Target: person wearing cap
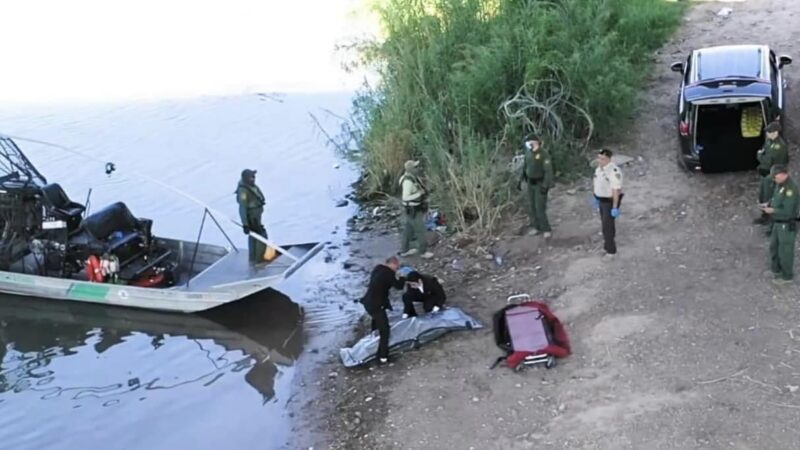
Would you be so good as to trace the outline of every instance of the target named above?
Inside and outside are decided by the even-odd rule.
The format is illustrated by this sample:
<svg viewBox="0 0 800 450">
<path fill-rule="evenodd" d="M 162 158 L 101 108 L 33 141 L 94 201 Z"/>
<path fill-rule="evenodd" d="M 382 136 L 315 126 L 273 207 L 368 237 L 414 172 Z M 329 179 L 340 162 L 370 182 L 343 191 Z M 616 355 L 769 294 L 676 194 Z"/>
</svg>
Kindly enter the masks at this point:
<svg viewBox="0 0 800 450">
<path fill-rule="evenodd" d="M 411 271 L 406 277 L 406 290 L 402 298 L 404 306 L 403 314 L 402 318 L 417 317 L 414 302 L 423 303 L 423 308 L 426 313 L 439 311 L 443 307 L 446 300 L 446 294 L 440 282 L 436 277 L 422 274 L 416 271 Z"/>
<path fill-rule="evenodd" d="M 251 231 L 264 237 L 267 238 L 267 233 L 262 223 L 262 218 L 265 202 L 265 198 L 262 192 L 255 182 L 256 170 L 246 169 L 242 171 L 240 180 L 237 187 L 236 193 L 239 206 L 239 215 L 242 223 L 243 231 L 248 236 Z M 263 262 L 266 246 L 263 242 L 250 236 L 248 240 L 249 256 L 249 261 L 253 264 Z"/>
<path fill-rule="evenodd" d="M 536 137 L 530 136 L 524 139 L 524 159 L 522 172 L 518 185 L 518 189 L 522 189 L 522 182 L 527 183 L 527 190 L 529 221 L 530 233 L 543 234 L 543 238 L 549 238 L 551 234 L 551 227 L 547 218 L 546 209 L 548 191 L 553 187 L 554 175 L 551 158 L 548 151 L 542 146 L 542 142 Z"/>
<path fill-rule="evenodd" d="M 595 209 L 599 209 L 601 220 L 605 253 L 610 256 L 616 254 L 617 250 L 615 242 L 615 221 L 620 215 L 620 204 L 623 196 L 622 189 L 623 176 L 617 165 L 611 160 L 613 153 L 607 149 L 600 149 L 597 158 L 598 165 L 595 171 L 593 181 L 593 202 Z"/>
<path fill-rule="evenodd" d="M 775 183 L 770 173 L 771 167 L 777 164 L 787 165 L 789 161 L 788 148 L 785 142 L 779 135 L 781 128 L 779 121 L 773 121 L 765 127 L 766 137 L 767 138 L 764 146 L 757 154 L 758 164 L 757 170 L 761 178 L 759 186 L 758 201 L 762 206 L 771 200 L 775 187 Z M 762 213 L 761 217 L 754 220 L 755 224 L 767 225 L 769 222 L 769 215 Z"/>
<path fill-rule="evenodd" d="M 788 284 L 792 282 L 793 276 L 793 265 L 797 227 L 797 220 L 800 209 L 799 192 L 796 184 L 789 176 L 787 167 L 783 165 L 773 165 L 770 174 L 776 184 L 772 197 L 768 205 L 762 207 L 762 211 L 770 217 L 772 224 L 769 249 L 770 257 L 770 268 L 775 277 L 773 281 L 777 284 Z"/>
<path fill-rule="evenodd" d="M 405 171 L 399 181 L 402 193 L 402 202 L 404 206 L 404 223 L 400 256 L 410 256 L 420 253 L 422 258 L 430 259 L 434 255 L 427 250 L 426 226 L 425 222 L 427 211 L 427 190 L 419 179 L 418 174 L 419 161 L 409 160 L 404 165 Z M 416 241 L 416 248 L 411 248 L 413 241 Z"/>
</svg>

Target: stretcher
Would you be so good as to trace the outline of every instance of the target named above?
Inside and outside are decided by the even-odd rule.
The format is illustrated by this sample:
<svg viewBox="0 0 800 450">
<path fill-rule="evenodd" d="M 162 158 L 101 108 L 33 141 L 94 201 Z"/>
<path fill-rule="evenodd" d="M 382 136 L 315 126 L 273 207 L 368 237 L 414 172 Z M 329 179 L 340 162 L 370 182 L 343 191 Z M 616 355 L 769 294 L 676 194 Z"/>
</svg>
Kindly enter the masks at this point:
<svg viewBox="0 0 800 450">
<path fill-rule="evenodd" d="M 493 329 L 496 346 L 507 353 L 495 361 L 491 368 L 496 367 L 501 361 L 505 360 L 507 365 L 514 370 L 518 371 L 526 367 L 542 364 L 548 369 L 556 366 L 556 358 L 562 358 L 568 356 L 571 352 L 569 340 L 565 330 L 559 319 L 553 314 L 544 302 L 531 300 L 529 294 L 521 294 L 508 297 L 506 306 L 495 313 L 493 317 Z"/>
</svg>

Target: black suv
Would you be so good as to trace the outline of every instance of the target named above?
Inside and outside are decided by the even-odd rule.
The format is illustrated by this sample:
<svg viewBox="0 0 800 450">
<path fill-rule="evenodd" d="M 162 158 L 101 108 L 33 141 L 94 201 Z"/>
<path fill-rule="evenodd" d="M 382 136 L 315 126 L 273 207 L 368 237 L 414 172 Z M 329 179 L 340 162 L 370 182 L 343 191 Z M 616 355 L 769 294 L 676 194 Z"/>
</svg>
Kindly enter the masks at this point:
<svg viewBox="0 0 800 450">
<path fill-rule="evenodd" d="M 783 125 L 784 120 L 785 90 L 786 84 L 782 72 L 783 67 L 791 64 L 792 58 L 785 55 L 778 56 L 766 45 L 725 45 L 692 50 L 685 62 L 674 62 L 670 69 L 683 74 L 678 101 L 678 128 L 680 144 L 680 161 L 688 170 L 704 172 L 750 170 L 757 166 L 756 153 L 764 144 L 765 135 L 763 130 L 766 124 L 778 118 Z"/>
</svg>

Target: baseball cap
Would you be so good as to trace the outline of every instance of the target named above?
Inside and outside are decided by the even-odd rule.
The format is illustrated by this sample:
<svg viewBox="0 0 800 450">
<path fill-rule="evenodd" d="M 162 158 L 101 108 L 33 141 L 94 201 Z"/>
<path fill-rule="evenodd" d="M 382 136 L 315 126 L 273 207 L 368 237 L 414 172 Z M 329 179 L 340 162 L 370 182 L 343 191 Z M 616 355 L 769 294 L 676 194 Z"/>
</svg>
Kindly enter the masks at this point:
<svg viewBox="0 0 800 450">
<path fill-rule="evenodd" d="M 770 176 L 772 176 L 776 175 L 780 173 L 788 173 L 788 168 L 784 165 L 779 164 L 777 165 L 773 165 L 770 170 Z"/>
<path fill-rule="evenodd" d="M 257 171 L 252 169 L 244 169 L 241 174 L 241 175 L 243 178 L 251 176 L 255 176 Z"/>
<path fill-rule="evenodd" d="M 780 132 L 781 130 L 781 126 L 779 122 L 775 121 L 773 121 L 766 126 L 765 129 L 766 132 Z"/>
<path fill-rule="evenodd" d="M 613 153 L 611 150 L 604 148 L 597 153 L 600 155 L 602 155 L 611 158 L 613 154 Z"/>
<path fill-rule="evenodd" d="M 404 166 L 406 170 L 407 170 L 414 167 L 418 167 L 420 163 L 419 161 L 415 160 L 409 160 L 405 162 Z"/>
</svg>

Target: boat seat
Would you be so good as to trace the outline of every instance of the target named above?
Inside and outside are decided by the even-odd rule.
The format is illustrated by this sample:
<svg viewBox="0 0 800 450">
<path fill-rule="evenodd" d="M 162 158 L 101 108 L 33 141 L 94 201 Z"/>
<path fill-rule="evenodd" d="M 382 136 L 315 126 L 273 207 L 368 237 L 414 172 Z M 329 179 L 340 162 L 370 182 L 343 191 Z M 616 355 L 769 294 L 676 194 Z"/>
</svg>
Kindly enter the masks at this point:
<svg viewBox="0 0 800 450">
<path fill-rule="evenodd" d="M 67 224 L 68 231 L 74 231 L 79 227 L 82 216 L 86 208 L 82 204 L 72 201 L 58 183 L 51 183 L 41 187 L 41 193 L 46 205 L 53 216 L 60 220 L 64 220 Z"/>
<path fill-rule="evenodd" d="M 138 255 L 148 249 L 152 238 L 151 234 L 152 220 L 148 219 L 137 219 L 123 202 L 116 202 L 84 218 L 80 225 L 80 229 L 70 239 L 70 244 L 81 245 L 86 245 L 89 254 L 97 254 L 108 253 L 115 254 L 121 262 L 135 260 Z"/>
</svg>

